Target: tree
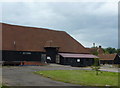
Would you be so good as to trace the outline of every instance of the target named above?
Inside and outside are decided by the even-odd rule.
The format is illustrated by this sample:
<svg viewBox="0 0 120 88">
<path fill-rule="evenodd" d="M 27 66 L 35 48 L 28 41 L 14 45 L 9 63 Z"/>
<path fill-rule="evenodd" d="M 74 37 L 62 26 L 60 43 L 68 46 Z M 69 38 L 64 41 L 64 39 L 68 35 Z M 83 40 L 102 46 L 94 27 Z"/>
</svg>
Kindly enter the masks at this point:
<svg viewBox="0 0 120 88">
<path fill-rule="evenodd" d="M 103 49 L 103 50 L 105 54 L 109 54 L 109 52 L 105 49 Z"/>
<path fill-rule="evenodd" d="M 98 52 L 96 51 L 91 54 L 95 55 L 98 55 Z"/>
<path fill-rule="evenodd" d="M 120 49 L 117 49 L 117 53 L 119 54 L 120 53 Z"/>
<path fill-rule="evenodd" d="M 98 58 L 94 58 L 94 65 L 92 66 L 92 70 L 95 70 L 96 71 L 96 75 L 98 75 L 98 73 L 100 70 L 99 71 L 100 67 L 99 60 Z"/>
<path fill-rule="evenodd" d="M 114 54 L 112 53 L 117 53 L 117 50 L 115 48 L 109 47 L 104 49 L 105 53 Z"/>
</svg>

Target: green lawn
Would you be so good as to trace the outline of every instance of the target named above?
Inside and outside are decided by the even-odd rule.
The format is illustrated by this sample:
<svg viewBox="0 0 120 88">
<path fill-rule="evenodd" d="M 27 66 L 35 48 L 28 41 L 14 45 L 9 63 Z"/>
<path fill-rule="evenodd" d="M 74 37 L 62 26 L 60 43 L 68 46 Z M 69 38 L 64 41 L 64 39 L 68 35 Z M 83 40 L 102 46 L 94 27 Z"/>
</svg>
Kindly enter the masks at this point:
<svg viewBox="0 0 120 88">
<path fill-rule="evenodd" d="M 0 88 L 10 88 L 8 86 L 0 85 Z"/>
<path fill-rule="evenodd" d="M 97 74 L 96 76 L 95 71 L 91 71 L 79 70 L 53 70 L 49 71 L 42 71 L 34 72 L 41 75 L 45 77 L 51 78 L 51 79 L 64 82 L 69 83 L 84 85 L 89 86 L 103 86 L 107 85 L 114 86 L 118 86 L 118 73 L 112 72 L 102 72 L 102 73 L 100 72 L 98 76 Z"/>
<path fill-rule="evenodd" d="M 0 88 L 10 88 L 6 86 L 1 84 L 0 82 Z"/>
</svg>

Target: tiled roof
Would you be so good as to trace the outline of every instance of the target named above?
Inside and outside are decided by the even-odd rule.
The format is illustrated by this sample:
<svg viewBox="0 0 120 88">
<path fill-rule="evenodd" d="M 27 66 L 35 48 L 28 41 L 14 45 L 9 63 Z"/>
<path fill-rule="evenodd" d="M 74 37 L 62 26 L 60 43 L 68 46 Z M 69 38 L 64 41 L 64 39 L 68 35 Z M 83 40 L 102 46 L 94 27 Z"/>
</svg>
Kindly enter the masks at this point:
<svg viewBox="0 0 120 88">
<path fill-rule="evenodd" d="M 54 47 L 59 47 L 59 52 L 65 52 L 82 53 L 89 53 L 89 51 L 84 48 L 85 47 L 81 45 L 81 44 L 68 34 L 66 32 L 62 31 L 48 30 L 50 29 L 41 28 L 29 27 L 13 25 L 2 23 L 0 23 L 1 26 L 2 24 L 2 28 L 0 28 L 0 32 L 2 29 L 2 50 L 6 50 L 21 51 L 38 51 L 45 52 L 44 46 L 45 47 L 49 46 Z M 53 41 L 51 42 L 48 41 Z"/>
<path fill-rule="evenodd" d="M 93 48 L 87 48 L 85 49 L 91 52 L 89 53 L 93 53 L 98 52 L 98 54 L 103 54 L 104 52 L 102 48 L 98 48 L 97 47 Z"/>
<path fill-rule="evenodd" d="M 117 54 L 99 54 L 98 56 L 100 59 L 101 60 L 114 60 Z"/>
<path fill-rule="evenodd" d="M 91 54 L 77 54 L 65 53 L 59 53 L 60 55 L 66 58 L 100 58 L 96 56 Z"/>
</svg>

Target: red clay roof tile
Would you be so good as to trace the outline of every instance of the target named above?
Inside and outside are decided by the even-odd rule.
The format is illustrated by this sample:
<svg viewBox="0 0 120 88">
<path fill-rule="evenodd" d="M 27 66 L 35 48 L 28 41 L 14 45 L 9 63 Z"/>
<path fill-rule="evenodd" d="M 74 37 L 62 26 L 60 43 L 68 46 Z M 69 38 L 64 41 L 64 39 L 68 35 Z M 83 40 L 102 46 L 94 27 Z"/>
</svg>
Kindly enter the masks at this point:
<svg viewBox="0 0 120 88">
<path fill-rule="evenodd" d="M 51 43 L 51 48 L 52 47 L 59 47 L 59 52 L 65 52 L 82 53 L 88 53 L 90 52 L 83 47 L 85 46 L 83 46 L 72 37 L 70 35 L 63 31 L 59 31 L 51 30 L 43 28 L 27 27 L 23 26 L 11 25 L 10 24 L 0 23 L 0 25 L 2 24 L 2 29 L 0 27 L 0 31 L 2 30 L 2 41 L 3 47 L 2 45 L 2 50 L 6 50 L 21 51 L 38 51 L 45 52 L 44 47 L 49 46 L 50 46 Z M 48 42 L 48 41 L 52 41 L 52 43 Z"/>
<path fill-rule="evenodd" d="M 117 54 L 99 54 L 98 56 L 100 59 L 101 60 L 114 60 Z"/>
</svg>

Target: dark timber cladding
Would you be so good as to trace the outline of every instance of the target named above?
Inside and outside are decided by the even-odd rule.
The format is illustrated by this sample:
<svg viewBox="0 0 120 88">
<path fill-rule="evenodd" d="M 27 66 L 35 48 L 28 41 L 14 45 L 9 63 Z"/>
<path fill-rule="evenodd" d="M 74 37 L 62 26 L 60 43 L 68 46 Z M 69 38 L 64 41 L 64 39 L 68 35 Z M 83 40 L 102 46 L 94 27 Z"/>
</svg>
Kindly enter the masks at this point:
<svg viewBox="0 0 120 88">
<path fill-rule="evenodd" d="M 63 62 L 65 60 L 68 60 L 59 54 L 57 53 L 64 53 L 79 54 L 83 54 L 88 56 L 87 60 L 89 61 L 88 58 L 92 59 L 89 57 L 90 52 L 87 50 L 86 50 L 84 46 L 83 46 L 72 37 L 70 35 L 63 31 L 49 30 L 50 29 L 41 28 L 29 27 L 13 25 L 2 23 L 0 23 L 0 24 L 2 27 L 1 29 L 0 27 L 0 32 L 2 32 L 2 49 L 1 49 L 3 53 L 3 61 L 20 61 L 18 62 L 32 61 L 46 63 L 56 63 L 63 64 Z M 73 62 L 71 63 L 75 62 L 71 60 L 74 58 L 70 57 L 68 58 L 71 59 L 65 62 L 64 63 Z M 92 57 L 92 58 L 93 59 L 96 56 Z M 77 57 L 80 58 L 82 57 Z M 63 59 L 61 58 L 64 58 L 64 60 Z M 84 58 L 83 56 L 82 58 Z M 85 63 L 84 61 L 83 63 Z"/>
<path fill-rule="evenodd" d="M 70 65 L 69 64 L 72 66 L 90 66 L 94 64 L 94 59 L 92 58 L 98 58 L 98 57 L 91 54 L 78 54 L 64 53 L 59 53 L 59 55 L 60 55 L 65 58 L 61 58 L 63 59 L 63 63 L 62 64 Z"/>
<path fill-rule="evenodd" d="M 100 54 L 98 55 L 100 58 L 100 63 L 103 64 L 120 64 L 120 56 L 117 54 Z"/>
</svg>

